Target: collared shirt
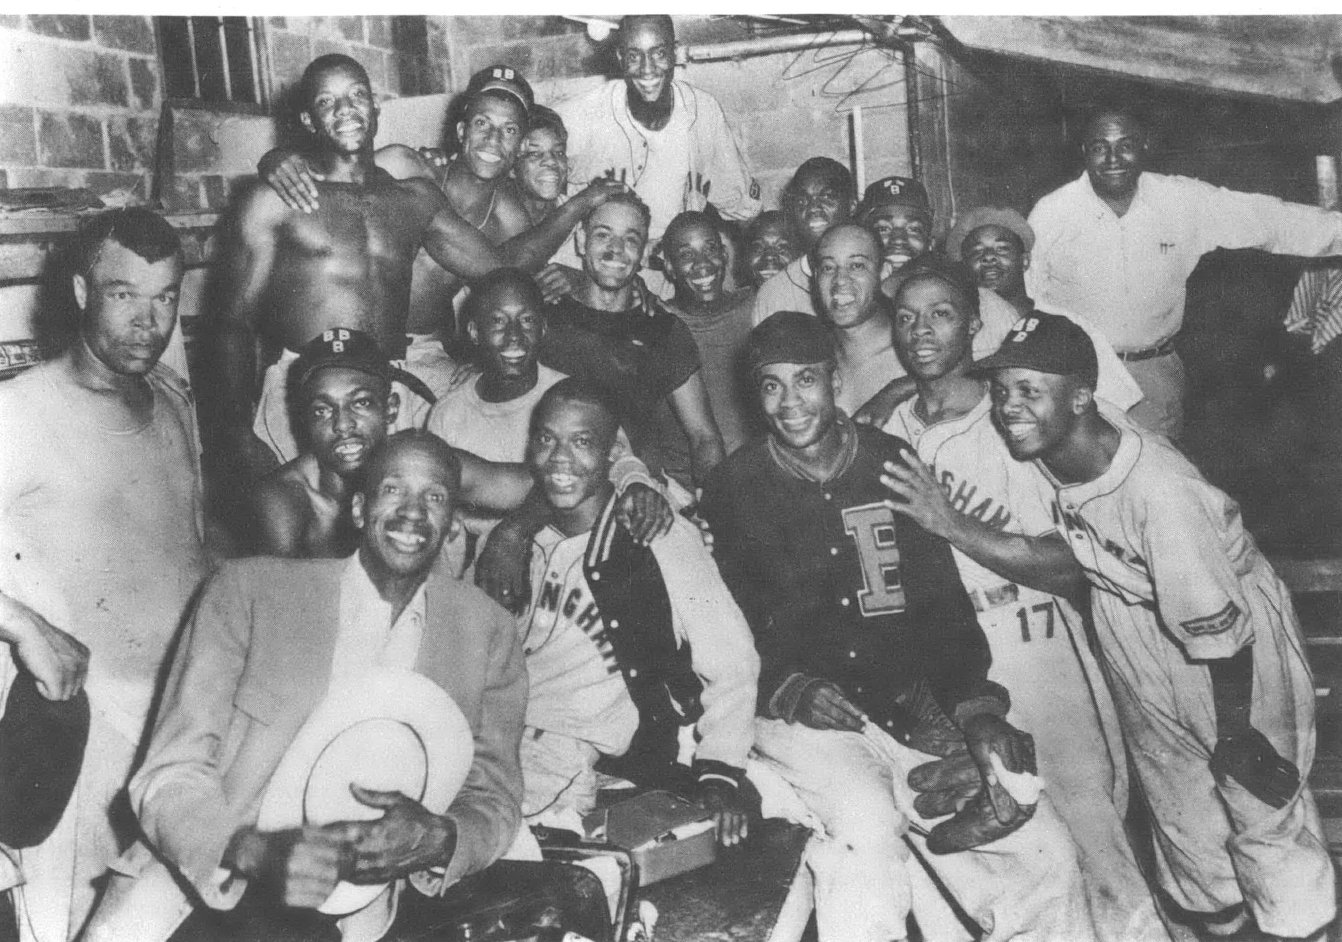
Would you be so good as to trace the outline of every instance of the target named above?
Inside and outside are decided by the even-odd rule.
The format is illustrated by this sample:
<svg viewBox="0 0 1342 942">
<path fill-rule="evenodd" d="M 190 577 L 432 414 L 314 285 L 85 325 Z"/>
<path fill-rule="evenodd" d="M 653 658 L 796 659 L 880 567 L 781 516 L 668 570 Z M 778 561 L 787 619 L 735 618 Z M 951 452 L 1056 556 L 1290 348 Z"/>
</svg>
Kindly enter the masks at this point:
<svg viewBox="0 0 1342 942">
<path fill-rule="evenodd" d="M 349 559 L 341 577 L 340 586 L 339 623 L 332 663 L 332 684 L 349 680 L 373 668 L 413 670 L 423 635 L 425 619 L 425 587 L 421 585 L 398 618 L 392 621 L 392 604 L 382 599 L 363 566 L 357 550 Z"/>
<path fill-rule="evenodd" d="M 627 86 L 623 79 L 612 79 L 583 95 L 556 105 L 569 133 L 567 150 L 573 187 L 584 187 L 591 179 L 613 172 L 616 179 L 623 177 L 653 210 L 649 241 L 658 240 L 673 217 L 684 210 L 702 210 L 709 200 L 729 219 L 750 219 L 761 210 L 759 184 L 753 179 L 725 117 L 722 107 L 710 93 L 681 81 L 671 82 L 675 98 L 668 126 L 657 133 L 648 131 L 631 118 L 627 102 Z"/>
<path fill-rule="evenodd" d="M 1217 248 L 1257 248 L 1276 253 L 1315 257 L 1342 254 L 1342 214 L 1258 194 L 1230 191 L 1192 178 L 1147 172 L 1141 173 L 1131 205 L 1121 218 L 1095 194 L 1087 173 L 1041 199 L 1028 218 L 1037 238 L 1026 275 L 1026 288 L 1040 309 L 1070 311 L 1088 317 L 1121 353 L 1152 349 L 1175 336 L 1183 322 L 1187 280 L 1203 254 Z"/>
</svg>

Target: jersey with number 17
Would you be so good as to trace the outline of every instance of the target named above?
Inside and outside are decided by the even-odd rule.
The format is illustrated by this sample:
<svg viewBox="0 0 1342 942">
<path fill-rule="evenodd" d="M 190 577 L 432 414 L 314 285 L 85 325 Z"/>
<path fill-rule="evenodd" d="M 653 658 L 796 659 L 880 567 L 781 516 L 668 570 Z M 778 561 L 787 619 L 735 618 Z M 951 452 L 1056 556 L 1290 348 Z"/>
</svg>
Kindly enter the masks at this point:
<svg viewBox="0 0 1342 942">
<path fill-rule="evenodd" d="M 910 451 L 906 442 L 867 426 L 854 426 L 859 442 L 849 468 L 825 482 L 804 479 L 775 459 L 765 439 L 744 445 L 713 472 L 701 505 L 716 539 L 715 553 L 726 581 L 752 626 L 761 658 L 761 704 L 792 674 L 801 673 L 836 682 L 876 720 L 893 708 L 895 698 L 916 680 L 927 678 L 939 700 L 952 702 L 986 678 L 989 659 L 987 644 L 959 578 L 949 544 L 904 517 L 897 517 L 885 502 L 889 493 L 879 481 L 883 464 Z"/>
</svg>

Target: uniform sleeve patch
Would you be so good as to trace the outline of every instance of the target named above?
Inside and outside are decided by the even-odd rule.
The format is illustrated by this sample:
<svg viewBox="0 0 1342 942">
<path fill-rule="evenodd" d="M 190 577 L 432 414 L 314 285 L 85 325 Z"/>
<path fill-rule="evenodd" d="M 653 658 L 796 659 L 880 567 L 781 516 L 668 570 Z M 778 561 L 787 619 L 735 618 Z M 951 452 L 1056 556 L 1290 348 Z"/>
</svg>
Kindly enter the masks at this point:
<svg viewBox="0 0 1342 942">
<path fill-rule="evenodd" d="M 1181 622 L 1181 627 L 1190 635 L 1198 636 L 1213 635 L 1223 633 L 1233 627 L 1239 619 L 1241 613 L 1239 607 L 1231 600 L 1224 608 L 1213 614 L 1197 619 Z"/>
</svg>

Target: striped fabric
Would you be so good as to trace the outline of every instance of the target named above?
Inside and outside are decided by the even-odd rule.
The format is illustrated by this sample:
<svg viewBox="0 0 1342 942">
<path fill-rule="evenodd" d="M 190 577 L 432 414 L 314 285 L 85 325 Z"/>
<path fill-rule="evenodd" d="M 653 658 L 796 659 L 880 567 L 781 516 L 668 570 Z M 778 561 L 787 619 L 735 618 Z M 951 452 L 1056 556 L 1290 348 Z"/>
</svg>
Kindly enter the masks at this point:
<svg viewBox="0 0 1342 942">
<path fill-rule="evenodd" d="M 1317 354 L 1342 333 L 1342 267 L 1331 265 L 1324 267 L 1310 267 L 1303 272 L 1295 288 L 1291 304 L 1284 321 L 1287 332 L 1310 335 L 1311 341 L 1311 352 Z"/>
</svg>

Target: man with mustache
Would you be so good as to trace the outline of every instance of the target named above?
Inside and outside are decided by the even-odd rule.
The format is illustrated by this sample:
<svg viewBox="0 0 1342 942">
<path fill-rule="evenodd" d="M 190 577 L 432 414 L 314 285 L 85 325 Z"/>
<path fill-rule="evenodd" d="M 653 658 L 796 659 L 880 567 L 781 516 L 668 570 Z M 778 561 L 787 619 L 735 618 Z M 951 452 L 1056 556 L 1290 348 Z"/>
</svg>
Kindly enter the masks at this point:
<svg viewBox="0 0 1342 942">
<path fill-rule="evenodd" d="M 1236 192 L 1185 177 L 1147 171 L 1150 146 L 1149 126 L 1129 108 L 1103 106 L 1085 124 L 1080 148 L 1086 167 L 1080 177 L 1040 199 L 1028 218 L 1037 237 L 1025 285 L 1042 310 L 1075 313 L 1090 319 L 1119 353 L 1145 396 L 1133 413 L 1138 423 L 1176 439 L 1183 433 L 1185 372 L 1174 342 L 1183 322 L 1187 280 L 1203 255 L 1217 248 L 1256 248 L 1275 253 L 1313 257 L 1342 255 L 1342 214 L 1262 195 Z"/>
<path fill-rule="evenodd" d="M 727 219 L 750 219 L 760 211 L 760 187 L 752 177 L 718 101 L 706 91 L 674 78 L 676 63 L 674 27 L 670 15 L 631 15 L 623 18 L 614 43 L 620 76 L 579 97 L 555 106 L 569 130 L 568 152 L 571 177 L 580 181 L 607 175 L 627 183 L 650 208 L 649 243 L 654 249 L 670 221 L 683 210 L 702 210 L 710 200 Z"/>
<path fill-rule="evenodd" d="M 352 504 L 358 547 L 345 557 L 317 561 L 262 558 L 229 561 L 208 582 L 182 638 L 145 758 L 128 791 L 144 837 L 122 858 L 89 932 L 92 942 L 243 939 L 376 940 L 427 910 L 440 912 L 439 922 L 490 891 L 485 872 L 508 849 L 519 825 L 522 784 L 518 755 L 528 680 L 514 625 L 502 608 L 436 565 L 459 491 L 460 468 L 453 450 L 431 433 L 406 429 L 376 448 Z M 378 670 L 413 671 L 440 687 L 454 700 L 468 724 L 474 753 L 464 783 L 444 813 L 437 815 L 408 794 L 351 786 L 354 799 L 384 813 L 369 819 L 269 830 L 258 828 L 263 797 L 296 735 L 330 690 L 351 687 Z M 388 885 L 373 901 L 338 920 L 317 912 L 340 881 Z M 501 875 L 521 892 L 548 883 L 548 864 L 507 862 Z"/>
<path fill-rule="evenodd" d="M 718 466 L 707 487 L 702 507 L 717 539 L 715 552 L 724 577 L 755 634 L 761 665 L 754 752 L 788 781 L 824 826 L 828 837 L 811 856 L 820 942 L 889 942 L 906 938 L 908 909 L 926 881 L 909 845 L 940 877 L 970 916 L 997 938 L 1094 939 L 1073 846 L 1046 795 L 1026 810 L 997 785 L 982 790 L 958 812 L 954 803 L 929 808 L 910 771 L 954 754 L 986 775 L 995 754 L 1005 770 L 1034 772 L 1031 738 L 1006 720 L 1011 695 L 988 678 L 990 650 L 954 568 L 950 545 L 890 510 L 880 476 L 884 463 L 909 452 L 907 444 L 874 428 L 854 425 L 837 407 L 833 335 L 818 318 L 799 312 L 778 312 L 752 331 L 747 355 L 769 434 L 744 446 Z"/>
<path fill-rule="evenodd" d="M 542 362 L 566 374 L 593 382 L 612 390 L 621 409 L 620 420 L 636 452 L 654 472 L 663 470 L 667 462 L 656 429 L 655 412 L 665 401 L 690 443 L 690 483 L 698 485 L 723 457 L 723 441 L 711 409 L 693 336 L 681 320 L 635 284 L 647 242 L 649 210 L 635 194 L 617 194 L 587 217 L 579 231 L 578 245 L 589 284 L 576 296 L 563 299 L 550 309 L 548 333 L 541 354 Z"/>
<path fill-rule="evenodd" d="M 0 385 L 0 653 L 0 692 L 6 696 L 18 667 L 33 675 L 44 698 L 66 701 L 87 685 L 92 718 L 80 776 L 61 821 L 46 841 L 4 856 L 0 887 L 11 892 L 23 942 L 65 942 L 79 934 L 95 900 L 97 881 L 133 838 L 114 801 L 129 779 L 165 658 L 190 599 L 211 566 L 205 536 L 197 425 L 187 383 L 159 362 L 174 328 L 183 269 L 181 242 L 167 221 L 144 208 L 103 213 L 89 220 L 78 238 L 72 286 L 79 313 L 78 334 L 65 352 Z"/>
</svg>

